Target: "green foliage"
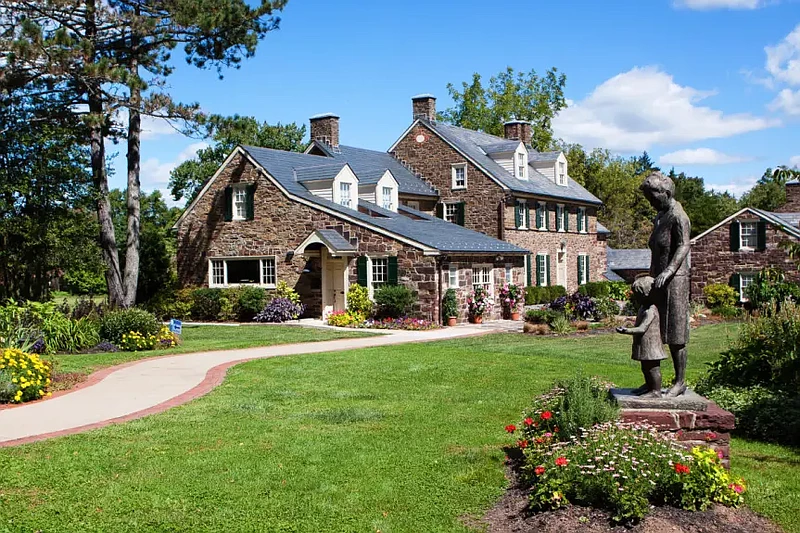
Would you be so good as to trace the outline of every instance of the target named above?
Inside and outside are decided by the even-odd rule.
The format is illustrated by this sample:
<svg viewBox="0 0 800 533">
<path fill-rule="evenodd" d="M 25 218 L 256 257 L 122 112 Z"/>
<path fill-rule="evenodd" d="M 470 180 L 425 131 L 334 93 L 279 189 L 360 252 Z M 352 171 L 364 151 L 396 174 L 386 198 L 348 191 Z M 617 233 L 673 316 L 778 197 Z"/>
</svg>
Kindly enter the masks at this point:
<svg viewBox="0 0 800 533">
<path fill-rule="evenodd" d="M 296 305 L 300 305 L 302 303 L 299 294 L 284 281 L 279 281 L 277 285 L 276 290 L 275 296 L 279 298 L 286 298 L 292 303 Z"/>
<path fill-rule="evenodd" d="M 175 319 L 184 320 L 190 318 L 193 304 L 193 299 L 192 294 L 195 289 L 189 288 L 175 290 L 171 288 L 167 288 L 160 291 L 155 295 L 145 304 L 145 308 L 156 316 L 160 320 L 166 320 Z"/>
<path fill-rule="evenodd" d="M 709 308 L 714 309 L 722 307 L 734 307 L 739 299 L 738 292 L 729 285 L 725 284 L 708 284 L 703 289 L 703 293 Z"/>
<path fill-rule="evenodd" d="M 745 295 L 749 301 L 749 306 L 756 309 L 761 309 L 762 312 L 770 312 L 771 307 L 780 308 L 784 301 L 789 300 L 797 302 L 800 298 L 800 286 L 785 279 L 785 274 L 780 268 L 767 267 L 758 273 L 751 284 L 745 289 Z"/>
<path fill-rule="evenodd" d="M 743 494 L 745 490 L 744 481 L 733 477 L 721 463 L 720 459 L 715 451 L 708 447 L 697 446 L 691 450 L 691 464 L 686 466 L 690 471 L 683 475 L 678 474 L 677 494 L 674 503 L 679 503 L 681 508 L 694 511 L 704 511 L 713 503 L 719 503 L 731 507 L 737 507 L 743 503 Z"/>
<path fill-rule="evenodd" d="M 65 272 L 63 279 L 67 290 L 72 294 L 81 295 L 90 295 L 101 294 L 106 291 L 106 280 L 102 269 L 76 268 Z"/>
<path fill-rule="evenodd" d="M 610 297 L 610 282 L 606 281 L 600 281 L 596 282 L 589 282 L 579 287 L 578 292 L 583 295 L 587 295 L 593 298 L 603 297 L 606 298 Z"/>
<path fill-rule="evenodd" d="M 197 288 L 192 291 L 191 317 L 197 320 L 218 320 L 222 307 L 221 302 L 222 290 L 218 289 L 204 288 Z"/>
<path fill-rule="evenodd" d="M 553 332 L 559 334 L 566 334 L 572 332 L 573 328 L 571 323 L 568 317 L 564 313 L 560 313 L 552 319 L 549 325 Z"/>
<path fill-rule="evenodd" d="M 555 285 L 546 287 L 532 286 L 525 287 L 525 305 L 533 305 L 550 303 L 557 298 L 562 296 L 566 296 L 566 289 L 560 285 Z"/>
<path fill-rule="evenodd" d="M 361 324 L 365 321 L 365 317 L 363 315 L 349 311 L 339 311 L 328 314 L 327 321 L 328 325 L 339 327 L 355 327 Z"/>
<path fill-rule="evenodd" d="M 741 307 L 731 306 L 726 305 L 713 309 L 714 313 L 725 319 L 733 319 L 741 317 L 743 315 L 743 311 Z"/>
<path fill-rule="evenodd" d="M 374 298 L 378 309 L 377 314 L 382 317 L 398 318 L 408 315 L 416 303 L 416 296 L 410 289 L 402 285 L 383 285 L 375 291 Z"/>
<path fill-rule="evenodd" d="M 442 303 L 442 318 L 445 319 L 452 317 L 458 317 L 458 308 L 457 295 L 455 289 L 447 289 L 443 298 Z"/>
<path fill-rule="evenodd" d="M 0 336 L 3 340 L 0 344 L 25 351 L 35 350 L 39 353 L 74 353 L 91 347 L 99 343 L 98 325 L 94 316 L 75 319 L 68 316 L 69 308 L 62 309 L 51 302 L 42 303 L 30 302 L 19 304 L 10 299 L 6 305 L 0 307 Z"/>
<path fill-rule="evenodd" d="M 267 296 L 264 289 L 256 287 L 243 287 L 238 290 L 235 307 L 236 316 L 240 322 L 247 322 L 252 321 L 253 317 L 263 309 L 267 300 Z"/>
<path fill-rule="evenodd" d="M 133 331 L 145 337 L 154 336 L 158 335 L 161 325 L 153 314 L 145 310 L 136 308 L 130 308 L 106 313 L 101 320 L 100 325 L 100 338 L 105 341 L 118 345 L 122 344 L 123 335 L 128 335 Z"/>
<path fill-rule="evenodd" d="M 524 318 L 525 321 L 532 324 L 545 324 L 550 325 L 557 317 L 564 316 L 563 312 L 547 309 L 536 310 L 535 308 L 530 310 L 526 311 Z"/>
<path fill-rule="evenodd" d="M 752 207 L 769 211 L 774 211 L 786 202 L 786 196 L 785 183 L 791 178 L 785 173 L 775 171 L 771 168 L 767 168 L 762 176 L 758 181 L 755 186 L 743 195 L 739 202 L 740 207 Z"/>
<path fill-rule="evenodd" d="M 352 284 L 349 288 L 347 296 L 347 309 L 350 313 L 360 315 L 364 317 L 368 317 L 372 315 L 373 307 L 373 303 L 369 296 L 369 292 L 366 287 L 356 284 Z"/>
<path fill-rule="evenodd" d="M 602 320 L 614 317 L 621 313 L 620 307 L 616 300 L 609 297 L 595 297 L 594 300 L 595 309 L 594 318 L 597 320 Z"/>
<path fill-rule="evenodd" d="M 99 332 L 100 326 L 97 320 L 93 318 L 72 319 L 56 313 L 42 322 L 41 327 L 42 336 L 44 340 L 47 353 L 75 353 L 95 346 L 101 341 Z"/>
</svg>

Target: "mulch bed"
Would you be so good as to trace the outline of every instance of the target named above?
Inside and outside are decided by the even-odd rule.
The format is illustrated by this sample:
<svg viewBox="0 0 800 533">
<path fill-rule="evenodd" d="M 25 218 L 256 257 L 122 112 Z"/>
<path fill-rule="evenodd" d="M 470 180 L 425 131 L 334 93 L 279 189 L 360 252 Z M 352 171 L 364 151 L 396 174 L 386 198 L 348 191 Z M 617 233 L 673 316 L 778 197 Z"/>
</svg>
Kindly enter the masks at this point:
<svg viewBox="0 0 800 533">
<path fill-rule="evenodd" d="M 512 484 L 504 496 L 482 519 L 466 521 L 469 526 L 492 533 L 571 533 L 575 532 L 592 533 L 781 533 L 782 529 L 768 520 L 745 508 L 733 509 L 718 505 L 704 512 L 692 512 L 670 507 L 655 507 L 638 525 L 626 526 L 612 524 L 610 514 L 604 511 L 573 505 L 550 512 L 532 513 L 528 510 L 527 492 L 517 482 L 513 471 L 508 471 Z"/>
</svg>

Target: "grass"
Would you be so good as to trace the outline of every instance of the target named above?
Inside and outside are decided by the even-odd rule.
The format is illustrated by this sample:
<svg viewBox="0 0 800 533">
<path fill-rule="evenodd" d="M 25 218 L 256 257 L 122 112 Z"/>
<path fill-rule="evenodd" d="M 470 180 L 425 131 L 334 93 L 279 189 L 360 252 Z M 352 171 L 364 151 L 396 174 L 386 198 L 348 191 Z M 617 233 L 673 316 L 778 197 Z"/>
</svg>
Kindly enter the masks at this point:
<svg viewBox="0 0 800 533">
<path fill-rule="evenodd" d="M 137 352 L 124 352 L 89 354 L 63 354 L 46 357 L 54 363 L 57 371 L 89 374 L 102 368 L 144 358 L 174 354 L 204 351 L 249 348 L 291 343 L 322 341 L 344 338 L 365 337 L 373 334 L 367 332 L 334 330 L 330 329 L 272 325 L 222 326 L 209 325 L 203 326 L 185 326 L 182 331 L 182 344 L 176 347 L 164 350 Z"/>
<path fill-rule="evenodd" d="M 481 516 L 502 495 L 505 485 L 501 445 L 507 442 L 502 426 L 517 419 L 531 397 L 544 391 L 554 379 L 570 377 L 577 372 L 602 375 L 622 386 L 637 386 L 641 377 L 638 365 L 630 359 L 629 338 L 609 335 L 556 338 L 503 334 L 457 340 L 253 361 L 230 369 L 227 380 L 209 395 L 168 412 L 120 425 L 16 448 L 0 449 L 0 531 L 214 531 L 318 531 L 447 532 L 468 531 L 461 518 Z M 733 444 L 733 468 L 748 480 L 752 507 L 776 519 L 791 533 L 800 532 L 793 520 L 800 512 L 797 499 L 800 470 L 797 453 L 785 448 L 735 440 Z M 693 333 L 688 374 L 696 378 L 735 333 L 735 325 L 701 327 Z"/>
</svg>

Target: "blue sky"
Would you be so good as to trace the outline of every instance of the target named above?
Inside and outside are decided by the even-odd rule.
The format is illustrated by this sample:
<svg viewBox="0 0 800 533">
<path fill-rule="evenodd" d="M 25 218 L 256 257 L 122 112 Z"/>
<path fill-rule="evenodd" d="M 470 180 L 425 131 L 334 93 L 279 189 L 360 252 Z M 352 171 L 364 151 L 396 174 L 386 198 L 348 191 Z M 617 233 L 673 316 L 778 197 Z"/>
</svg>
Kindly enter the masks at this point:
<svg viewBox="0 0 800 533">
<path fill-rule="evenodd" d="M 411 95 L 433 92 L 440 110 L 451 106 L 445 85 L 469 80 L 475 71 L 487 78 L 510 66 L 517 70 L 543 72 L 554 66 L 567 75 L 566 95 L 571 104 L 555 121 L 556 134 L 563 139 L 628 155 L 647 150 L 660 166 L 704 177 L 708 185 L 740 194 L 749 188 L 768 166 L 800 165 L 800 0 L 592 0 L 461 2 L 408 1 L 387 3 L 379 2 L 290 0 L 281 15 L 281 28 L 263 39 L 255 56 L 219 80 L 214 71 L 202 71 L 181 63 L 169 82 L 176 100 L 197 103 L 211 113 L 251 115 L 263 121 L 306 124 L 309 116 L 330 111 L 341 116 L 341 143 L 385 151 L 411 122 Z M 202 141 L 182 137 L 167 125 L 149 120 L 142 145 L 142 185 L 145 190 L 165 189 L 171 168 L 194 154 Z M 118 146 L 111 186 L 124 187 L 124 146 Z"/>
</svg>

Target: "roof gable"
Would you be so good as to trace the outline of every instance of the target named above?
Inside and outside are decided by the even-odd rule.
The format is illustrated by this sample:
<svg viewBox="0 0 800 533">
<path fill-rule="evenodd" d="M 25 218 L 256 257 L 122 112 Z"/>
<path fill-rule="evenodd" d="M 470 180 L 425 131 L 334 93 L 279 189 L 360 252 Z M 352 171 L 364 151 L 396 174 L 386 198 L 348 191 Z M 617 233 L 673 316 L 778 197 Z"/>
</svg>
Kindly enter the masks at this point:
<svg viewBox="0 0 800 533">
<path fill-rule="evenodd" d="M 727 224 L 739 217 L 744 213 L 750 213 L 761 219 L 766 221 L 777 227 L 784 232 L 796 238 L 800 239 L 800 228 L 794 225 L 792 221 L 796 220 L 800 221 L 800 213 L 775 213 L 749 207 L 745 207 L 708 229 L 692 239 L 690 243 L 694 243 L 716 230 L 722 226 Z"/>
</svg>

